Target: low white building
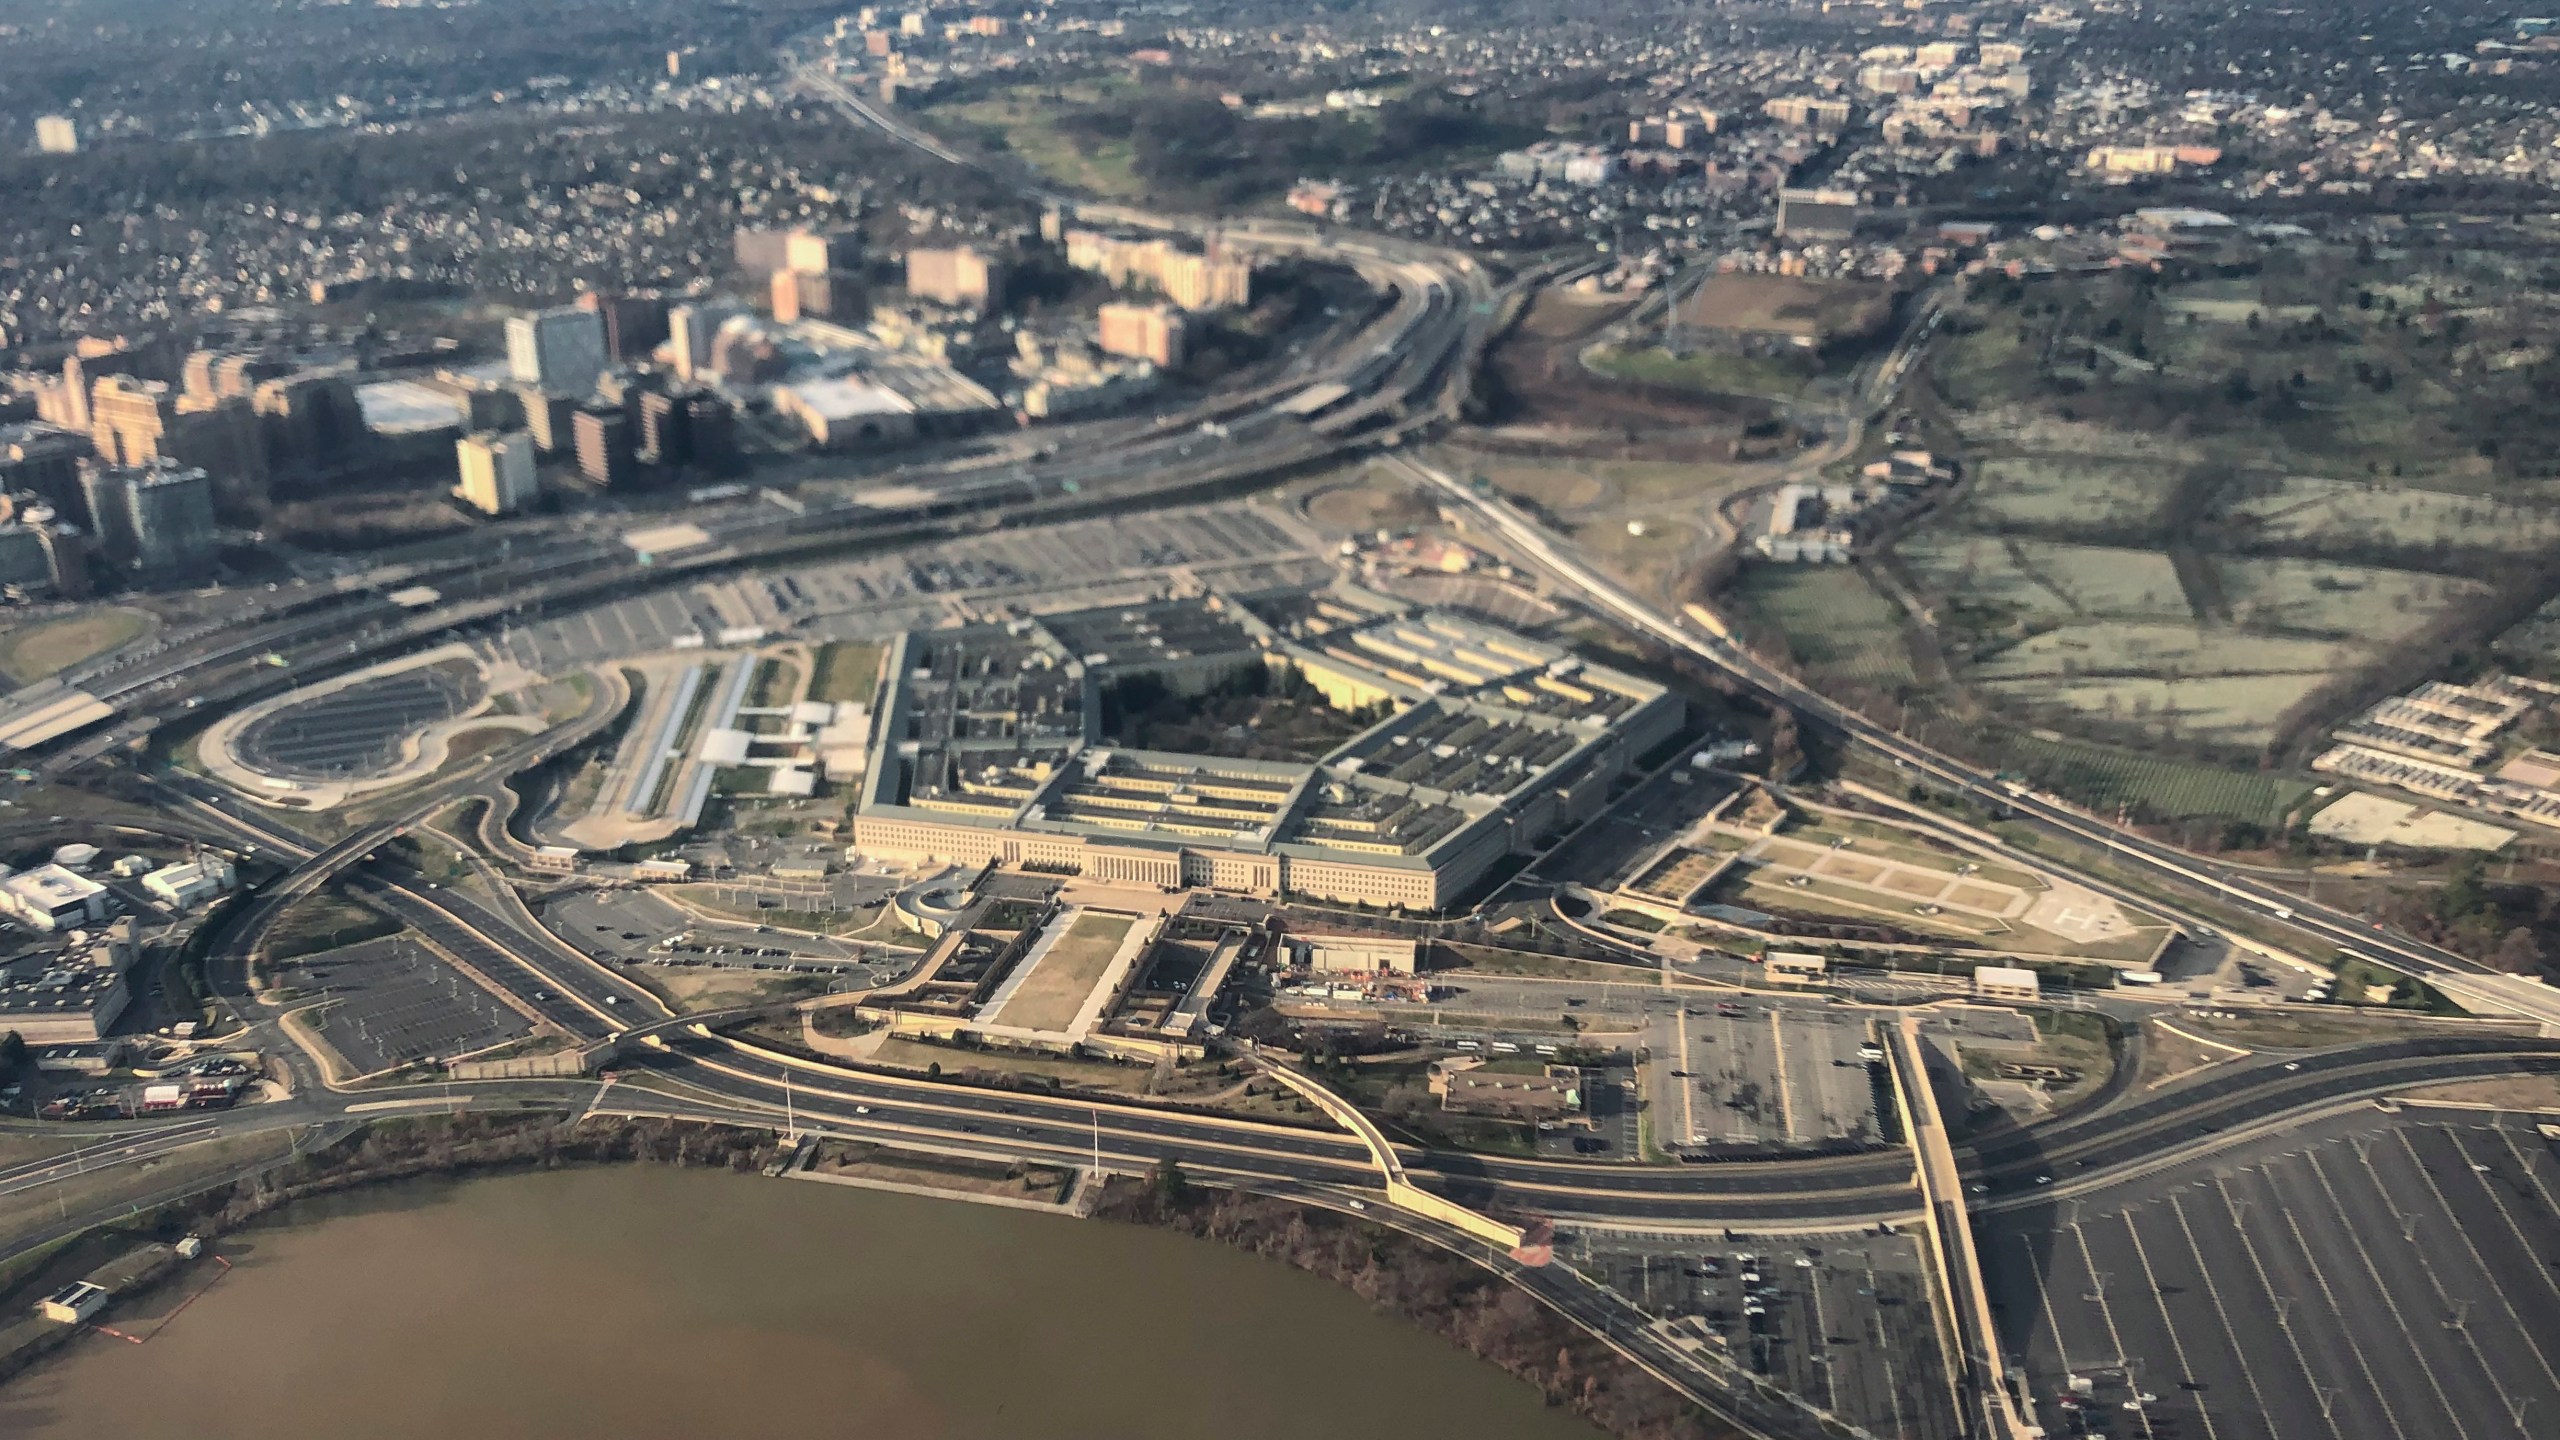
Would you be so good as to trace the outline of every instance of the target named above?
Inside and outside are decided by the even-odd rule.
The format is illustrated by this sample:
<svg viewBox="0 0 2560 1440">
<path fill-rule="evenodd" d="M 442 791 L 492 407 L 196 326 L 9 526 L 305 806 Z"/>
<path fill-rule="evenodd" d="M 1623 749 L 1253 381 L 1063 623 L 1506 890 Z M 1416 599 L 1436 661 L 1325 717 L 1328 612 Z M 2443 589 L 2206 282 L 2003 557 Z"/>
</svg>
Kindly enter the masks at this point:
<svg viewBox="0 0 2560 1440">
<path fill-rule="evenodd" d="M 55 1323 L 73 1325 L 86 1323 L 103 1310 L 110 1297 L 110 1292 L 98 1285 L 85 1281 L 75 1281 L 48 1296 L 40 1304 L 40 1311 L 44 1318 Z"/>
<path fill-rule="evenodd" d="M 1288 943 L 1292 959 L 1298 967 L 1321 973 L 1394 974 L 1411 975 L 1418 970 L 1419 945 L 1412 939 L 1365 935 L 1361 936 L 1292 936 Z"/>
<path fill-rule="evenodd" d="M 0 912 L 42 933 L 73 928 L 106 918 L 109 892 L 102 886 L 62 866 L 50 863 L 0 879 Z"/>
<path fill-rule="evenodd" d="M 777 387 L 770 394 L 776 411 L 799 420 L 819 449 L 838 450 L 904 443 L 917 438 L 916 405 L 893 389 L 858 377 L 809 380 Z"/>
<path fill-rule="evenodd" d="M 2033 970 L 2018 967 L 1980 966 L 1974 972 L 1974 986 L 1976 995 L 1983 998 L 2017 1002 L 2033 1002 L 2040 998 L 2040 980 Z"/>
<path fill-rule="evenodd" d="M 1772 980 L 1800 981 L 1816 981 L 1826 973 L 1828 961 L 1821 953 L 1769 951 L 1764 956 L 1764 970 Z"/>
<path fill-rule="evenodd" d="M 191 861 L 176 863 L 156 869 L 142 879 L 144 888 L 156 898 L 176 909 L 183 911 L 227 893 L 236 885 L 236 873 L 230 861 L 219 856 L 205 855 Z"/>
</svg>

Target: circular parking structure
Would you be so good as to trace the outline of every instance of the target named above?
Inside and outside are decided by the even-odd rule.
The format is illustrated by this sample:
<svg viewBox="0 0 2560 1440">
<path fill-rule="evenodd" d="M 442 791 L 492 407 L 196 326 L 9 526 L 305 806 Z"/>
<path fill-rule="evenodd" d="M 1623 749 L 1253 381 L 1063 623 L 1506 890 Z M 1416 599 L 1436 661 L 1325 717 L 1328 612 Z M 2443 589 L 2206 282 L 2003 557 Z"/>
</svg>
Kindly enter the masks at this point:
<svg viewBox="0 0 2560 1440">
<path fill-rule="evenodd" d="M 477 674 L 460 666 L 436 665 L 363 681 L 298 704 L 288 704 L 255 720 L 240 733 L 235 752 L 250 765 L 269 775 L 308 781 L 333 781 L 364 778 L 393 769 L 403 758 L 405 741 L 425 728 L 461 716 L 479 703 L 484 689 Z"/>
</svg>

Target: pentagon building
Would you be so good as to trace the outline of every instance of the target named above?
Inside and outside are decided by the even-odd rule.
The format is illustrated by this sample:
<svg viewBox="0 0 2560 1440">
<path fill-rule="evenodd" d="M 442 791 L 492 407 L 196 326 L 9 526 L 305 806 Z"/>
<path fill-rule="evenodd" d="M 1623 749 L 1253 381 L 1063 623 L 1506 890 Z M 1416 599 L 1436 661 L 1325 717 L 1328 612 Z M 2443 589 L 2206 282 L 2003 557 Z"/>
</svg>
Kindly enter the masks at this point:
<svg viewBox="0 0 2560 1440">
<path fill-rule="evenodd" d="M 1530 851 L 1599 811 L 1613 779 L 1681 729 L 1685 706 L 1659 686 L 1491 626 L 1340 585 L 1325 592 L 1241 601 L 1217 595 L 906 634 L 893 645 L 855 821 L 855 843 L 864 853 L 921 863 L 992 864 L 1136 883 L 1435 911 L 1453 904 L 1508 855 Z M 1103 739 L 1104 692 L 1116 682 L 1142 675 L 1179 694 L 1205 691 L 1252 667 L 1262 667 L 1336 710 L 1374 719 L 1310 764 L 1119 748 Z"/>
</svg>

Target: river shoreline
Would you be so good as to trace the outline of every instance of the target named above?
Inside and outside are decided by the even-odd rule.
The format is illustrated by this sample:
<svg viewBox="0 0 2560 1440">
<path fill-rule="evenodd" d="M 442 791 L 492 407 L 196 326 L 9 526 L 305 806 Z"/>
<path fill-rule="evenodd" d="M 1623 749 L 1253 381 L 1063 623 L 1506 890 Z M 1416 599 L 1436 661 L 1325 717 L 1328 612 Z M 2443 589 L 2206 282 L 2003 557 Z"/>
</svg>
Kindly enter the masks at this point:
<svg viewBox="0 0 2560 1440">
<path fill-rule="evenodd" d="M 1093 1206 L 1093 1219 L 1170 1231 L 1236 1248 L 1333 1282 L 1385 1313 L 1535 1386 L 1545 1400 L 1624 1440 L 1734 1440 L 1737 1434 L 1496 1274 L 1418 1239 L 1339 1214 L 1282 1200 L 1187 1185 L 1176 1175 L 1106 1184 Z M 138 1243 L 195 1233 L 212 1239 L 244 1229 L 296 1202 L 412 1181 L 645 1162 L 752 1175 L 785 1155 L 770 1132 L 665 1120 L 569 1120 L 557 1115 L 467 1116 L 376 1122 L 340 1145 L 115 1227 Z M 59 1342 L 20 1357 L 10 1376 L 41 1366 Z M 167 1277 L 122 1299 L 167 1285 Z"/>
</svg>

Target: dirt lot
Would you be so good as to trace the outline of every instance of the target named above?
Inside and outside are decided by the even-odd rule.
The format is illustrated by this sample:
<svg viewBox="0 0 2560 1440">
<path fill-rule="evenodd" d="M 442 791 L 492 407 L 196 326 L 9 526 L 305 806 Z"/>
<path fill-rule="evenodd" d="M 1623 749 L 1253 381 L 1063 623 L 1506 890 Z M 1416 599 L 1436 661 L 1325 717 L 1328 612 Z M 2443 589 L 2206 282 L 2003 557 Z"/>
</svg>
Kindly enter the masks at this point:
<svg viewBox="0 0 2560 1440">
<path fill-rule="evenodd" d="M 1891 315 L 1891 297 L 1880 285 L 1761 274 L 1718 274 L 1705 279 L 1683 302 L 1683 320 L 1698 327 L 1773 332 L 1809 338 L 1819 345 L 1875 332 Z"/>
<path fill-rule="evenodd" d="M 1001 1024 L 1043 1031 L 1061 1031 L 1077 1014 L 1136 921 L 1131 916 L 1089 912 L 1075 918 L 1069 931 L 1055 942 L 995 1017 Z"/>
<path fill-rule="evenodd" d="M 1619 312 L 1571 295 L 1544 293 L 1495 350 L 1480 381 L 1479 398 L 1489 438 L 1509 446 L 1529 446 L 1564 453 L 1597 445 L 1621 457 L 1667 459 L 1734 458 L 1737 454 L 1783 446 L 1765 402 L 1599 378 L 1583 368 L 1580 353 Z M 1745 435 L 1755 424 L 1764 430 L 1758 438 Z"/>
<path fill-rule="evenodd" d="M 970 1161 L 851 1142 L 829 1141 L 822 1144 L 811 1166 L 811 1173 L 1008 1198 L 1053 1201 L 1059 1197 L 1071 1172 L 1063 1167 L 1029 1166 Z"/>
<path fill-rule="evenodd" d="M 1437 511 L 1411 484 L 1362 470 L 1327 480 L 1307 491 L 1306 515 L 1329 534 L 1363 534 L 1379 530 L 1399 531 L 1429 524 L 1437 519 Z"/>
</svg>

